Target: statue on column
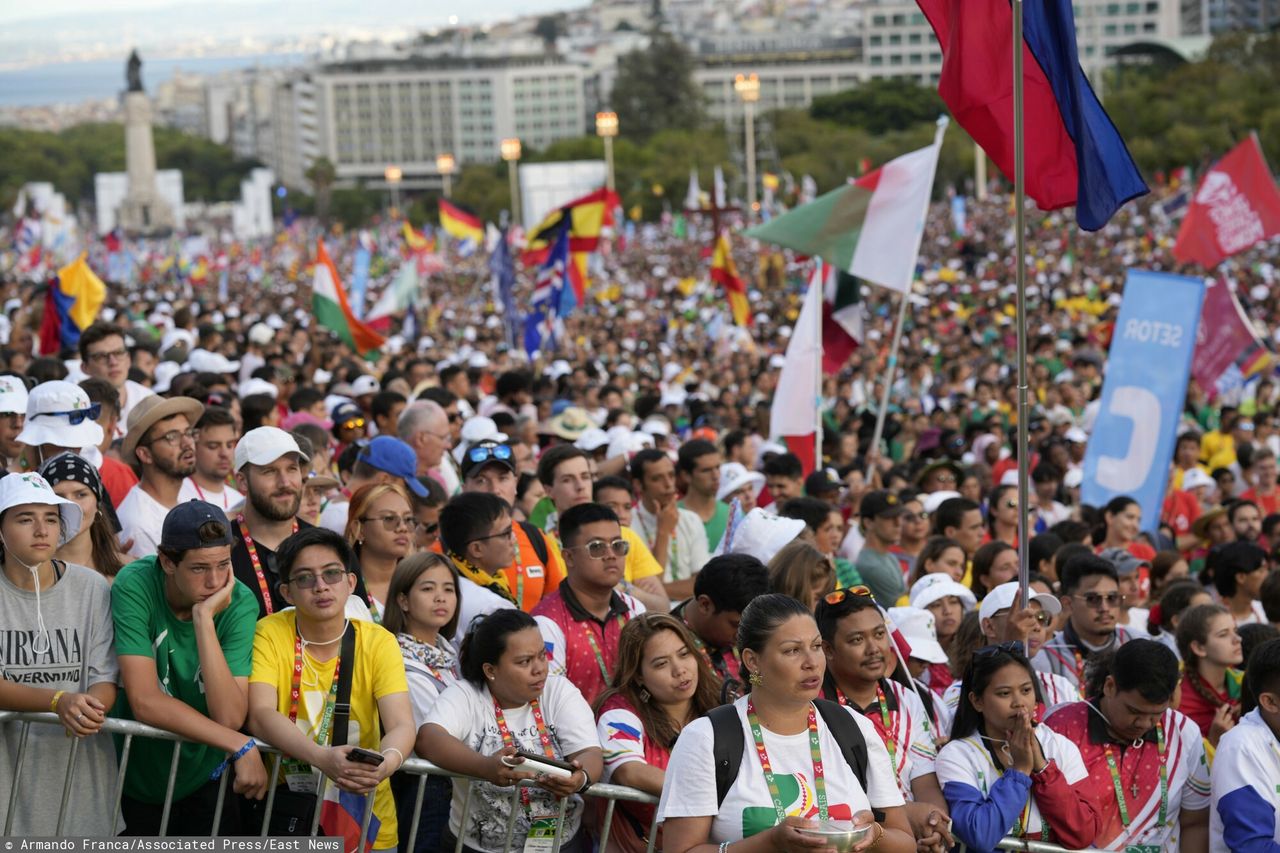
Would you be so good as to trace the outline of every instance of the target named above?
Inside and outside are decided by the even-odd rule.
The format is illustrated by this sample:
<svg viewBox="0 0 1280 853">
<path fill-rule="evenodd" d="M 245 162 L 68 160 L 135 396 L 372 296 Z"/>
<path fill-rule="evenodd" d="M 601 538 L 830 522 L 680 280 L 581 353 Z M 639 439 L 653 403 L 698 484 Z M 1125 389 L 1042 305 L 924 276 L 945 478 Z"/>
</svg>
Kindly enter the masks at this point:
<svg viewBox="0 0 1280 853">
<path fill-rule="evenodd" d="M 126 74 L 128 91 L 133 92 L 141 92 L 143 89 L 141 78 L 141 69 L 142 63 L 135 48 L 131 53 L 126 66 Z"/>
</svg>

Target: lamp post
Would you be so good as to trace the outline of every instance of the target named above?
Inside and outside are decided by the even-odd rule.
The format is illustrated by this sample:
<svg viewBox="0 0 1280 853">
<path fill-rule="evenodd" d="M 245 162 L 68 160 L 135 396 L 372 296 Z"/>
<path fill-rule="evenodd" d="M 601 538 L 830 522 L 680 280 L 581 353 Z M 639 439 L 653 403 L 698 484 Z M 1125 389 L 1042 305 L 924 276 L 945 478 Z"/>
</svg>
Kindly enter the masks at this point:
<svg viewBox="0 0 1280 853">
<path fill-rule="evenodd" d="M 455 160 L 452 154 L 446 153 L 442 153 L 436 157 L 436 163 L 437 169 L 442 178 L 443 190 L 443 196 L 447 199 L 451 197 L 451 175 L 455 168 Z"/>
<path fill-rule="evenodd" d="M 618 135 L 619 125 L 617 114 L 611 111 L 596 112 L 595 120 L 597 135 L 601 137 L 603 141 L 607 172 L 606 181 L 607 189 L 611 191 L 615 190 L 615 182 L 613 152 L 613 138 Z"/>
<path fill-rule="evenodd" d="M 508 163 L 510 188 L 512 221 L 517 225 L 521 225 L 519 192 L 517 172 L 517 163 L 521 156 L 521 141 L 517 138 L 502 139 L 500 146 L 501 157 Z"/>
<path fill-rule="evenodd" d="M 736 74 L 733 87 L 743 100 L 745 117 L 745 142 L 747 189 L 747 198 L 749 211 L 754 212 L 756 208 L 756 174 L 754 128 L 754 109 L 760 95 L 760 82 L 757 74 L 753 73 L 748 75 Z"/>
<path fill-rule="evenodd" d="M 401 167 L 390 165 L 384 169 L 384 177 L 390 188 L 392 211 L 393 215 L 398 215 L 399 199 L 398 188 L 403 176 Z"/>
</svg>

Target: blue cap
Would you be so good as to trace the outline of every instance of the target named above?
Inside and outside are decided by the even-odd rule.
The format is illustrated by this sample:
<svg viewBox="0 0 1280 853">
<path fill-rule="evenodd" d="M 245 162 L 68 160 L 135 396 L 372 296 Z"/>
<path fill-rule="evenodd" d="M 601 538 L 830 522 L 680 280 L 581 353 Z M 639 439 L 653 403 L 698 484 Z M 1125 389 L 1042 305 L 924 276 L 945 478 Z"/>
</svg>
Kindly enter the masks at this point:
<svg viewBox="0 0 1280 853">
<path fill-rule="evenodd" d="M 167 550 L 181 552 L 203 548 L 233 545 L 230 525 L 224 511 L 207 502 L 193 499 L 187 502 L 178 504 L 165 516 L 159 546 Z M 221 537 L 211 538 L 201 538 L 199 528 L 209 521 L 215 521 L 221 524 L 224 532 Z"/>
<path fill-rule="evenodd" d="M 417 479 L 417 454 L 406 442 L 391 436 L 380 435 L 372 439 L 359 455 L 357 461 L 402 479 L 410 490 L 419 497 L 424 498 L 428 496 L 427 490 Z"/>
</svg>

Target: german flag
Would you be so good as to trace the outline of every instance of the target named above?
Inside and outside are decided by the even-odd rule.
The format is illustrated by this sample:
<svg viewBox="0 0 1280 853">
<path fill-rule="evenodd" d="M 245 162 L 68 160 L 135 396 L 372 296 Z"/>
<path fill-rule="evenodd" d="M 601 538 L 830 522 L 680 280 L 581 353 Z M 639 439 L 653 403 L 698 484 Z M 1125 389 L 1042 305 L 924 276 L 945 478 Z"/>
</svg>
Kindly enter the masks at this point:
<svg viewBox="0 0 1280 853">
<path fill-rule="evenodd" d="M 726 293 L 735 325 L 743 327 L 753 325 L 748 302 L 746 285 L 738 273 L 730 251 L 730 245 L 726 235 L 722 232 L 717 238 L 714 247 L 711 276 L 712 280 L 722 286 Z"/>
<path fill-rule="evenodd" d="M 476 214 L 460 206 L 441 198 L 439 205 L 440 226 L 450 235 L 460 240 L 470 240 L 478 244 L 483 243 L 484 233 L 483 222 Z"/>
</svg>

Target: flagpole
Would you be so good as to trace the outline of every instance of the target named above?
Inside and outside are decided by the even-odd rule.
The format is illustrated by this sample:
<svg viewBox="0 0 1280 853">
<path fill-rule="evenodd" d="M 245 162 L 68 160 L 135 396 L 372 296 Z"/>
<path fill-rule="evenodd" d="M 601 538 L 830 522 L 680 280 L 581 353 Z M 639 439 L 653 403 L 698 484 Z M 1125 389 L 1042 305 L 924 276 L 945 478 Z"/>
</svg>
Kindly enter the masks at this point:
<svg viewBox="0 0 1280 853">
<path fill-rule="evenodd" d="M 1014 116 L 1015 189 L 1016 313 L 1018 408 L 1017 430 L 1018 514 L 1019 608 L 1027 608 L 1029 600 L 1029 551 L 1027 514 L 1029 509 L 1029 417 L 1026 319 L 1025 172 L 1024 97 L 1023 0 L 1012 0 L 1013 24 Z M 1030 653 L 1029 641 L 1026 649 Z"/>
<path fill-rule="evenodd" d="M 824 376 L 823 307 L 825 303 L 825 288 L 828 275 L 837 274 L 830 266 L 819 260 L 820 267 L 826 271 L 826 275 L 821 276 L 819 281 L 820 289 L 816 295 L 815 328 L 815 339 L 817 343 L 817 356 L 815 368 L 815 442 L 814 471 L 824 469 L 823 458 L 823 419 L 821 410 Z"/>
</svg>

